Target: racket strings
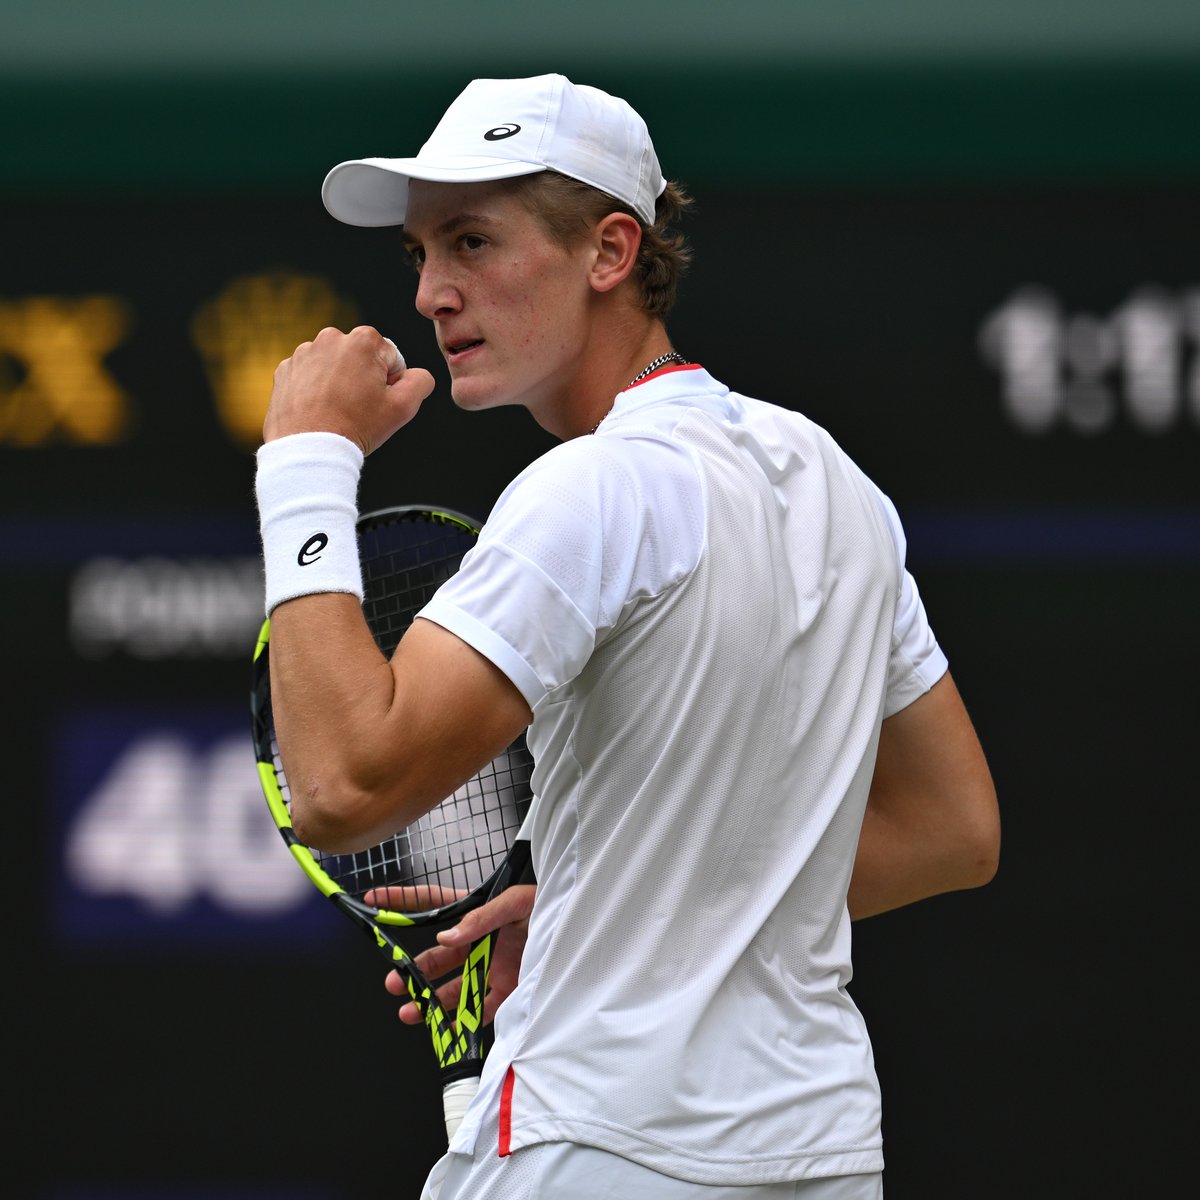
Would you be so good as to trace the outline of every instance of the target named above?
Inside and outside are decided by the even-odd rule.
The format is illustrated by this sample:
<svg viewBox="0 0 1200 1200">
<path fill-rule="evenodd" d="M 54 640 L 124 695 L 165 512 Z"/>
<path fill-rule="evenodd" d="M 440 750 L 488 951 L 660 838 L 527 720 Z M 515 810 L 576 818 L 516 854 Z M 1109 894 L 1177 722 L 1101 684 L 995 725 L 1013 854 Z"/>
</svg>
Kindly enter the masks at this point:
<svg viewBox="0 0 1200 1200">
<path fill-rule="evenodd" d="M 402 515 L 361 530 L 359 539 L 364 585 L 363 610 L 376 641 L 385 655 L 392 655 L 402 634 L 422 607 L 432 598 L 438 587 L 456 572 L 466 551 L 475 543 L 475 532 L 449 519 L 416 519 Z"/>
<path fill-rule="evenodd" d="M 522 740 L 517 742 L 439 805 L 413 823 L 377 845 L 349 854 L 330 854 L 308 847 L 319 867 L 341 888 L 358 899 L 374 889 L 395 887 L 407 889 L 400 910 L 413 914 L 438 908 L 480 888 L 501 867 L 527 813 L 532 760 Z M 272 739 L 273 757 L 279 789 L 290 812 L 291 797 L 276 743 Z"/>
</svg>

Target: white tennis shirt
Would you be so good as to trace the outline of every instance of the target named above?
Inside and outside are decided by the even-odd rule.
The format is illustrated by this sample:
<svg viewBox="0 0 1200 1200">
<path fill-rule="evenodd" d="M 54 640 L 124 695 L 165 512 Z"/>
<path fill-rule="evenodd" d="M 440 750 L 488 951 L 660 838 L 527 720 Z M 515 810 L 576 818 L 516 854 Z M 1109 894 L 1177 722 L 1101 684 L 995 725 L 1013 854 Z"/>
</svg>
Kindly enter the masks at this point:
<svg viewBox="0 0 1200 1200">
<path fill-rule="evenodd" d="M 851 929 L 845 901 L 882 720 L 922 695 L 947 669 L 904 561 L 903 534 L 893 506 L 822 429 L 798 414 L 732 393 L 698 367 L 666 369 L 620 394 L 597 434 L 559 444 L 525 470 L 502 494 L 476 546 L 422 614 L 456 633 L 503 669 L 531 704 L 535 799 L 526 824 L 540 884 L 518 988 L 501 1007 L 481 1089 L 452 1147 L 471 1153 L 485 1108 L 499 1106 L 501 1153 L 547 1140 L 598 1146 L 679 1178 L 708 1183 L 749 1184 L 882 1170 L 880 1099 L 867 1030 L 846 988 L 851 978 Z"/>
</svg>

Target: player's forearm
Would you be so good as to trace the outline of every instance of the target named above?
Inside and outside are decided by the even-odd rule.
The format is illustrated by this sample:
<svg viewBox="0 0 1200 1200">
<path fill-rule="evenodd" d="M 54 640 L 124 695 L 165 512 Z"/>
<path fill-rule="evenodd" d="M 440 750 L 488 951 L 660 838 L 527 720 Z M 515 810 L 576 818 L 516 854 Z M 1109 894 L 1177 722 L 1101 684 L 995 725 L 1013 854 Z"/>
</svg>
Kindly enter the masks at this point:
<svg viewBox="0 0 1200 1200">
<path fill-rule="evenodd" d="M 859 837 L 847 902 L 852 920 L 867 917 L 943 893 L 981 887 L 996 875 L 1000 838 L 994 803 L 986 793 L 955 811 L 934 810 L 916 802 L 892 806 L 872 792 Z"/>
<path fill-rule="evenodd" d="M 369 634 L 356 597 L 341 593 L 325 593 L 293 599 L 275 608 L 271 617 L 271 688 L 281 755 L 293 791 L 292 812 L 297 831 L 306 843 L 336 852 L 354 844 L 373 844 L 411 819 L 400 807 L 404 784 L 396 758 L 385 759 L 381 751 L 387 746 L 386 729 L 396 696 L 393 672 Z"/>
<path fill-rule="evenodd" d="M 974 830 L 966 825 L 954 829 L 929 827 L 892 820 L 881 808 L 867 808 L 848 894 L 848 907 L 852 920 L 883 913 L 938 894 L 984 886 L 993 876 L 996 868 L 995 844 L 991 832 L 982 826 Z"/>
</svg>

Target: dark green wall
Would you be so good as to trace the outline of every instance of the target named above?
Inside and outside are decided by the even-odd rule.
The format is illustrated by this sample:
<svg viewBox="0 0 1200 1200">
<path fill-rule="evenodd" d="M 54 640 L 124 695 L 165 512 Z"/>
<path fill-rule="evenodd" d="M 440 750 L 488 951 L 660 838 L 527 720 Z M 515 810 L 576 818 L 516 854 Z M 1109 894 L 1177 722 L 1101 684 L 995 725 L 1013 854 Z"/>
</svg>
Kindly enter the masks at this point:
<svg viewBox="0 0 1200 1200">
<path fill-rule="evenodd" d="M 1200 107 L 1200 54 L 1140 60 L 828 62 L 762 67 L 740 62 L 700 68 L 667 60 L 654 73 L 578 62 L 505 62 L 505 72 L 516 75 L 554 68 L 624 96 L 646 115 L 669 174 L 698 183 L 914 182 L 1175 180 L 1200 178 L 1200 140 L 1194 134 Z M 6 191 L 219 190 L 303 188 L 342 158 L 413 152 L 470 74 L 444 67 L 388 72 L 281 71 L 69 76 L 0 78 L 0 112 L 5 113 L 0 185 Z"/>
</svg>

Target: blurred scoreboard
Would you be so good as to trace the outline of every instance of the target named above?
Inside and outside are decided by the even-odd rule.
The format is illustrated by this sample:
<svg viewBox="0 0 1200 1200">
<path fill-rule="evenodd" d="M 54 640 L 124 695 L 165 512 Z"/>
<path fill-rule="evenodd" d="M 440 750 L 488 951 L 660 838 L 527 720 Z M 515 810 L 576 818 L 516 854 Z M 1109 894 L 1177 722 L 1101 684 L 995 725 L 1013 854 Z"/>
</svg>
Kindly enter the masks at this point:
<svg viewBox="0 0 1200 1200">
<path fill-rule="evenodd" d="M 431 333 L 419 326 L 411 305 L 412 278 L 393 243 L 347 236 L 329 219 L 312 221 L 311 205 L 74 204 L 61 202 L 8 208 L 0 315 L 0 629 L 13 698 L 2 730 L 11 783 L 21 794 L 51 799 L 26 809 L 53 850 L 48 914 L 64 947 L 199 946 L 211 953 L 228 943 L 294 944 L 325 928 L 323 903 L 294 867 L 261 801 L 249 735 L 249 663 L 264 610 L 253 495 L 253 459 L 277 362 L 325 325 L 379 324 L 419 360 L 436 352 Z M 487 504 L 522 450 L 496 451 L 496 422 L 477 439 L 476 464 L 439 444 L 450 412 L 428 420 L 422 449 L 384 455 L 369 487 L 383 504 L 418 498 L 477 509 Z"/>
<path fill-rule="evenodd" d="M 405 1072 L 414 1180 L 431 1163 L 441 1136 L 428 1050 L 419 1034 L 399 1035 L 376 960 L 297 873 L 260 800 L 249 730 L 250 659 L 263 612 L 252 468 L 275 365 L 325 325 L 374 324 L 439 381 L 416 421 L 367 461 L 360 504 L 440 503 L 483 517 L 511 476 L 552 442 L 520 409 L 465 415 L 454 410 L 431 329 L 413 310 L 414 281 L 392 231 L 341 227 L 322 210 L 314 194 L 18 199 L 5 203 L 0 282 L 0 646 L 8 698 L 0 731 L 15 834 L 39 848 L 17 862 L 15 885 L 38 902 L 13 935 L 44 982 L 30 1055 L 69 1054 L 78 1135 L 53 1168 L 60 1198 L 275 1196 L 283 1185 L 261 1121 L 283 1119 L 246 1080 L 267 1081 L 272 1103 L 303 1092 L 315 1070 L 337 1096 L 389 1097 L 389 1069 Z M 1152 742 L 1191 720 L 1183 682 L 1196 665 L 1195 604 L 1200 558 L 1200 186 L 697 186 L 694 268 L 669 325 L 676 347 L 738 390 L 802 410 L 830 429 L 895 501 L 907 528 L 910 559 L 960 684 L 982 721 L 999 778 L 1020 798 L 1059 780 L 1111 815 L 1135 786 L 1099 751 L 1143 737 L 1138 779 L 1173 768 Z M 313 1182 L 315 1200 L 394 1194 L 395 1170 L 365 1153 L 353 1105 L 331 1104 L 321 1117 L 331 1175 L 351 1163 L 357 1179 Z M 1012 879 L 1057 878 L 1063 840 L 1041 826 L 1006 849 Z M 892 1052 L 922 1020 L 891 993 L 874 1022 L 882 1057 Z M 855 993 L 871 1007 L 870 929 L 858 939 L 867 965 Z M 1038 820 L 1067 822 L 1070 806 L 1044 806 Z M 180 1129 L 194 1158 L 179 1166 Z"/>
<path fill-rule="evenodd" d="M 392 230 L 355 230 L 330 220 L 314 198 L 30 202 L 8 206 L 0 314 L 0 630 L 15 703 L 3 730 L 13 786 L 54 803 L 37 810 L 53 852 L 59 934 L 68 940 L 135 941 L 173 925 L 207 944 L 299 929 L 292 912 L 310 902 L 261 811 L 247 728 L 248 661 L 262 614 L 252 462 L 275 365 L 324 325 L 374 324 L 439 376 L 439 388 L 415 423 L 367 464 L 364 507 L 418 500 L 449 504 L 484 516 L 502 486 L 550 440 L 516 409 L 466 418 L 451 407 L 431 331 L 412 309 L 414 283 Z M 670 326 L 680 350 L 738 389 L 804 410 L 831 429 L 901 506 L 917 563 L 1196 562 L 1200 492 L 1200 191 L 1114 187 L 1110 189 L 817 189 L 706 193 L 691 227 L 698 261 Z M 243 884 L 205 867 L 205 855 L 243 870 Z"/>
</svg>

